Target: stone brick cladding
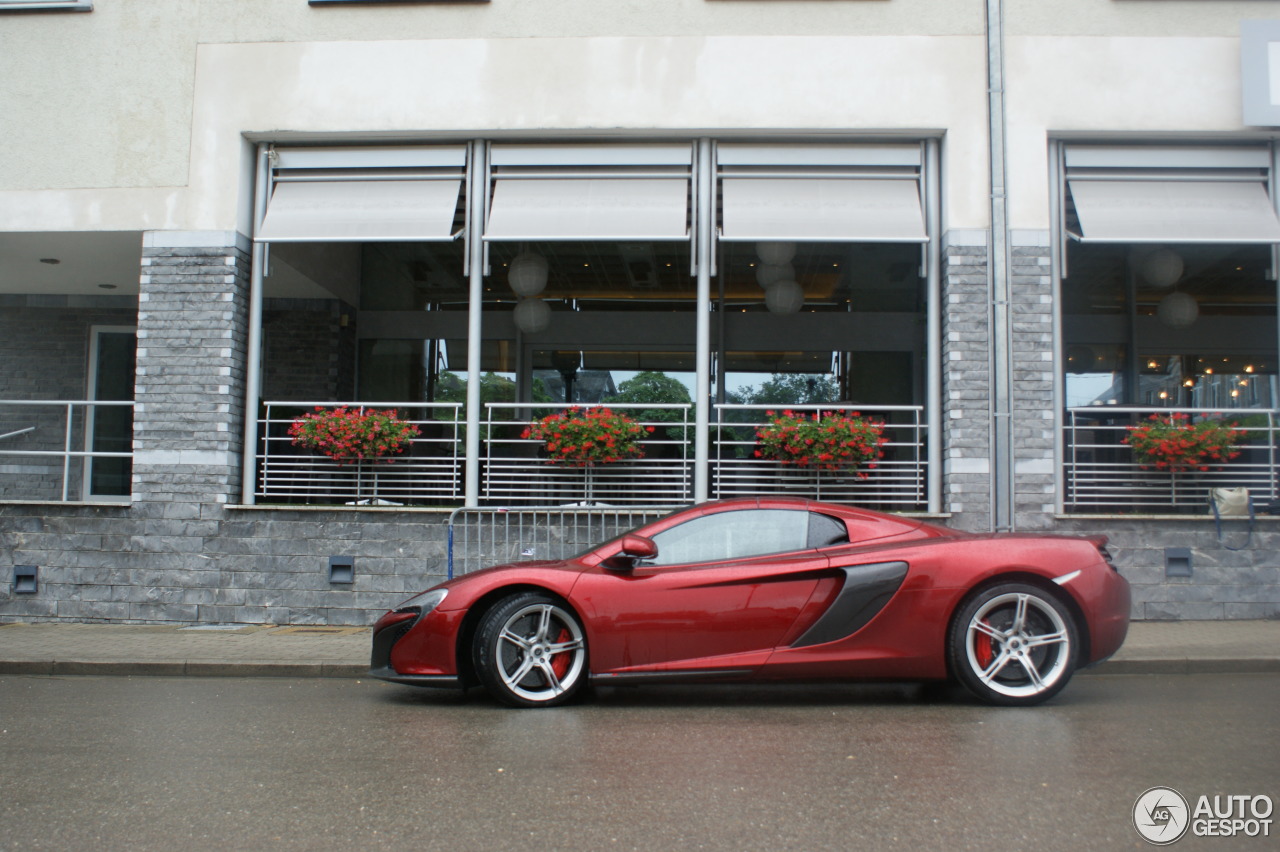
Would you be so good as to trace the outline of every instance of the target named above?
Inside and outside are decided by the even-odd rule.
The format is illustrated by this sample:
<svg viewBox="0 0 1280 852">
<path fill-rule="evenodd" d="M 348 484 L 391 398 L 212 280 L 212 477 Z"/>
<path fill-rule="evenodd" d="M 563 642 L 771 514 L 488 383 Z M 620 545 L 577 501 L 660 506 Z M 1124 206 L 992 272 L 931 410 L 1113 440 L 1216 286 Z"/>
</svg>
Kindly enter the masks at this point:
<svg viewBox="0 0 1280 852">
<path fill-rule="evenodd" d="M 223 246 L 207 239 L 193 240 L 194 245 L 181 245 L 182 235 L 150 235 L 144 243 L 139 309 L 133 491 L 135 503 L 183 503 L 224 502 L 239 492 L 247 328 L 247 301 L 250 259 L 245 247 L 230 237 Z"/>
<path fill-rule="evenodd" d="M 1011 303 L 1010 307 L 1011 337 L 1015 528 L 1024 531 L 1052 528 L 1055 502 L 1053 459 L 1054 452 L 1053 335 L 1054 322 L 1048 233 L 1016 231 L 1011 250 Z"/>
<path fill-rule="evenodd" d="M 942 384 L 943 426 L 943 510 L 951 514 L 954 527 L 970 530 L 989 530 L 991 523 L 991 436 L 989 407 L 990 363 L 988 297 L 988 253 L 986 233 L 980 232 L 948 233 L 943 249 Z"/>
<path fill-rule="evenodd" d="M 78 621 L 369 625 L 390 606 L 444 579 L 447 568 L 447 514 L 427 512 L 235 509 L 213 503 L 173 502 L 160 514 L 123 507 L 0 505 L 0 621 L 73 620 Z M 39 565 L 39 589 L 36 595 L 13 595 L 12 565 Z M 351 556 L 354 560 L 354 583 L 329 583 L 329 556 Z"/>
<path fill-rule="evenodd" d="M 16 294 L 0 296 L 0 362 L 6 366 L 0 373 L 0 400 L 85 400 L 90 396 L 88 367 L 91 329 L 95 326 L 132 327 L 136 321 L 136 298 L 132 296 L 42 296 Z M 63 451 L 65 444 L 66 406 L 0 406 L 0 436 L 35 426 L 34 430 L 0 441 L 0 449 L 11 451 Z M 58 500 L 62 491 L 63 470 L 61 458 L 30 456 L 0 456 L 0 499 Z M 73 412 L 71 446 L 83 449 L 83 407 Z M 79 495 L 82 465 L 70 465 L 69 495 Z"/>
<path fill-rule="evenodd" d="M 1248 619 L 1280 619 L 1280 525 L 1276 518 L 1259 518 L 1250 540 L 1247 534 L 1247 520 L 1233 520 L 1224 523 L 1221 541 L 1212 519 L 1072 518 L 1059 521 L 1055 532 L 1108 535 L 1118 570 L 1130 581 L 1133 597 L 1132 617 L 1144 620 Z M 1191 577 L 1166 577 L 1166 548 L 1187 548 L 1191 550 Z M 1243 549 L 1231 551 L 1226 545 Z"/>
<path fill-rule="evenodd" d="M 265 300 L 263 316 L 263 399 L 275 401 L 355 401 L 355 310 L 338 300 L 273 298 Z"/>
</svg>

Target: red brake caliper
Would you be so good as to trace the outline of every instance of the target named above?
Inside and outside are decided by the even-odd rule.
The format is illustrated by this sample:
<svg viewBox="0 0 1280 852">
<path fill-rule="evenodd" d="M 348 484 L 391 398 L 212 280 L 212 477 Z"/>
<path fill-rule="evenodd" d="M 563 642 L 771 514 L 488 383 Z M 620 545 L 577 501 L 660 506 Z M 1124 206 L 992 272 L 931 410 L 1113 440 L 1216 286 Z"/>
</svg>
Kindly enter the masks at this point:
<svg viewBox="0 0 1280 852">
<path fill-rule="evenodd" d="M 978 633 L 975 637 L 975 655 L 980 666 L 984 669 L 988 667 L 994 658 L 994 654 L 991 637 L 984 633 Z"/>
<path fill-rule="evenodd" d="M 572 653 L 567 651 L 554 656 L 551 661 L 551 667 L 553 672 L 558 680 L 562 680 L 565 675 L 568 671 L 572 660 Z M 562 643 L 570 639 L 571 635 L 567 629 L 562 627 L 561 631 L 555 640 L 556 645 Z"/>
</svg>

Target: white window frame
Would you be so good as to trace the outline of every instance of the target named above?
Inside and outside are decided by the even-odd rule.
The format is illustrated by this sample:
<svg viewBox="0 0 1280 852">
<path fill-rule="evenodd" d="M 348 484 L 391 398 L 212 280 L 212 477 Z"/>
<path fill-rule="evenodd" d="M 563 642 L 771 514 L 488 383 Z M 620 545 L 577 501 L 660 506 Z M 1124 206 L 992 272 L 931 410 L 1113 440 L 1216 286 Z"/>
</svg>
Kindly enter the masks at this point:
<svg viewBox="0 0 1280 852">
<path fill-rule="evenodd" d="M 54 10 L 90 12 L 93 8 L 92 0 L 0 0 L 0 12 L 7 11 L 45 11 Z"/>
</svg>

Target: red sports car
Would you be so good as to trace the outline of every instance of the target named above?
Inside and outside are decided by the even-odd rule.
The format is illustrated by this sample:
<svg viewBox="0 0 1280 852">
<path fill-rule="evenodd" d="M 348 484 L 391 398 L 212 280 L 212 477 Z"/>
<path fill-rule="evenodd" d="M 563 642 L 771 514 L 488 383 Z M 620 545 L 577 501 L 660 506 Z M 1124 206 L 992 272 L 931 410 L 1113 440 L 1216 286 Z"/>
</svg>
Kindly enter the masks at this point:
<svg viewBox="0 0 1280 852">
<path fill-rule="evenodd" d="M 1113 655 L 1126 637 L 1130 605 L 1129 584 L 1111 565 L 1104 537 L 964 533 L 905 517 L 798 499 L 741 499 L 697 505 L 668 515 L 567 560 L 522 562 L 490 568 L 447 581 L 406 601 L 380 619 L 373 630 L 372 675 L 396 683 L 463 688 L 481 683 L 498 700 L 521 707 L 553 706 L 570 700 L 586 686 L 682 681 L 958 680 L 981 698 L 996 704 L 1027 705 L 1042 702 L 1062 690 L 1076 669 Z"/>
</svg>

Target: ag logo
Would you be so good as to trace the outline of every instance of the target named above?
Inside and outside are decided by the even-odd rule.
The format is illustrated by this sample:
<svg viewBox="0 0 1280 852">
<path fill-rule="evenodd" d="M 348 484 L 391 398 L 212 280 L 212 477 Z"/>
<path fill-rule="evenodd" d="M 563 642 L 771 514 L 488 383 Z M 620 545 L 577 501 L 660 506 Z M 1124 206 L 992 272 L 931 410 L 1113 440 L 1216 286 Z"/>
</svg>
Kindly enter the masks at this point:
<svg viewBox="0 0 1280 852">
<path fill-rule="evenodd" d="M 1175 790 L 1167 787 L 1153 787 L 1144 792 L 1135 802 L 1132 817 L 1135 828 L 1146 841 L 1156 845 L 1166 845 L 1175 842 L 1186 833 L 1190 820 L 1189 808 L 1184 797 Z"/>
</svg>

